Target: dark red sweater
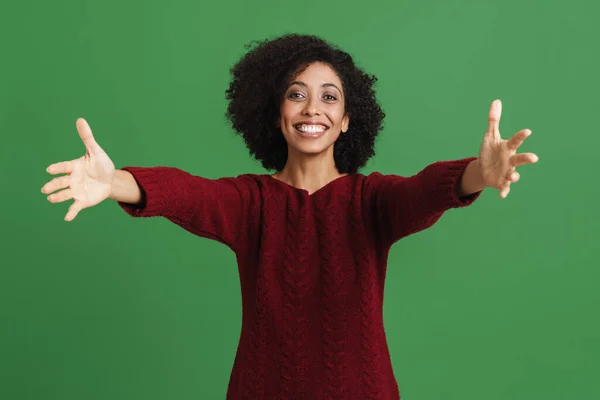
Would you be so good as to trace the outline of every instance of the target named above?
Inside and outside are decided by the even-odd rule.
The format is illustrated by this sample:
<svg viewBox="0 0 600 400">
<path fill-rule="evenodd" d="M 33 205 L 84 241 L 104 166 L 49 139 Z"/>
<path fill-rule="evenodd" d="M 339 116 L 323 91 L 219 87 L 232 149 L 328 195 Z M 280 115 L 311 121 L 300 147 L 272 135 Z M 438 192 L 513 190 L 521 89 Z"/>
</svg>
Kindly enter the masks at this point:
<svg viewBox="0 0 600 400">
<path fill-rule="evenodd" d="M 471 158 L 460 160 L 434 163 L 412 177 L 372 173 L 368 175 L 352 174 L 336 179 L 312 194 L 265 175 L 246 174 L 236 177 L 211 180 L 193 175 L 172 167 L 126 167 L 141 187 L 144 199 L 138 207 L 119 203 L 129 214 L 138 217 L 162 216 L 199 236 L 220 241 L 232 249 L 237 257 L 241 287 L 243 311 L 241 335 L 228 387 L 227 399 L 313 399 L 400 399 L 399 390 L 393 372 L 384 330 L 382 307 L 388 253 L 392 244 L 401 238 L 429 227 L 437 221 L 447 209 L 469 205 L 480 193 L 463 198 L 456 196 L 457 182 Z"/>
</svg>

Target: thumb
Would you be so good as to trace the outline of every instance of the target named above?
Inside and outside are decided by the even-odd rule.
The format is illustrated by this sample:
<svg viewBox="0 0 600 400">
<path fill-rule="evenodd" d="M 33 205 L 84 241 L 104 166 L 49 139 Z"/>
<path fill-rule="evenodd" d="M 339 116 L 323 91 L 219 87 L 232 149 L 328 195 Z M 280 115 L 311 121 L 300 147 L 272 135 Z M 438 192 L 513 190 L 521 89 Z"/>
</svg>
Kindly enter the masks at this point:
<svg viewBox="0 0 600 400">
<path fill-rule="evenodd" d="M 502 102 L 498 99 L 493 101 L 488 114 L 488 128 L 486 133 L 488 137 L 498 140 L 500 137 L 499 128 L 499 124 L 502 112 Z"/>
<path fill-rule="evenodd" d="M 92 153 L 100 149 L 100 147 L 94 138 L 90 127 L 86 120 L 82 118 L 78 118 L 76 124 L 79 135 L 85 146 L 88 152 Z"/>
</svg>

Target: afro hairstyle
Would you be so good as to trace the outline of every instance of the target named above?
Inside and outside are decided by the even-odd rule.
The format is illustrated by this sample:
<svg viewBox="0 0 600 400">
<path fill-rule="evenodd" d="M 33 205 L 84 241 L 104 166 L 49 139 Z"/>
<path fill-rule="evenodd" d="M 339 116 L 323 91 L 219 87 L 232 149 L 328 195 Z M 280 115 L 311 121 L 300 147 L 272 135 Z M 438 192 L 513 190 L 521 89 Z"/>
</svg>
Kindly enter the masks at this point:
<svg viewBox="0 0 600 400">
<path fill-rule="evenodd" d="M 350 116 L 349 130 L 334 142 L 334 159 L 336 167 L 340 173 L 356 173 L 374 154 L 375 139 L 382 129 L 385 115 L 377 101 L 374 86 L 377 80 L 375 76 L 366 73 L 355 64 L 351 55 L 319 37 L 313 35 L 287 34 L 272 40 L 253 41 L 246 45 L 248 51 L 230 70 L 232 78 L 226 92 L 228 103 L 226 115 L 236 133 L 242 136 L 251 155 L 260 162 L 265 169 L 281 171 L 287 162 L 287 144 L 279 126 L 280 109 L 282 98 L 290 82 L 313 62 L 322 62 L 332 68 L 340 78 L 345 96 L 345 113 Z"/>
</svg>

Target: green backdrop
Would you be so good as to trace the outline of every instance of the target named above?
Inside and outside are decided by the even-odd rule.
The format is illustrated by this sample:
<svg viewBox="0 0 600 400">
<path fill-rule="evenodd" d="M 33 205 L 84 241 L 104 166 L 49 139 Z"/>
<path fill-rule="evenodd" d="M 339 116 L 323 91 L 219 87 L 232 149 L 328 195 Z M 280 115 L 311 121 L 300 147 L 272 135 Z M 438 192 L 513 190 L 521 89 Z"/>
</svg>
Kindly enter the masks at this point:
<svg viewBox="0 0 600 400">
<path fill-rule="evenodd" d="M 231 65 L 243 54 L 246 42 L 292 32 L 320 34 L 353 54 L 360 65 L 379 77 L 378 94 L 388 116 L 373 159 L 363 171 L 412 175 L 433 161 L 476 155 L 486 127 L 489 104 L 497 97 L 504 102 L 501 133 L 506 138 L 523 128 L 533 129 L 522 150 L 539 154 L 538 164 L 521 168 L 522 177 L 504 201 L 491 189 L 468 209 L 449 211 L 434 227 L 396 243 L 390 256 L 384 313 L 394 369 L 404 400 L 472 400 L 593 399 L 600 393 L 600 358 L 598 216 L 598 79 L 599 4 L 590 0 L 554 1 L 510 0 L 313 1 L 295 2 L 258 0 L 251 2 L 40 0 L 0 5 L 0 121 L 2 164 L 0 290 L 0 398 L 8 400 L 224 399 L 240 331 L 241 307 L 235 256 L 226 246 L 194 236 L 163 219 L 134 220 L 109 201 L 82 212 L 72 224 L 62 221 L 69 203 L 50 204 L 39 190 L 50 177 L 44 170 L 50 163 L 80 157 L 84 150 L 74 125 L 78 116 L 88 119 L 97 139 L 117 165 L 170 165 L 211 178 L 263 171 L 225 121 L 225 94 Z"/>
</svg>

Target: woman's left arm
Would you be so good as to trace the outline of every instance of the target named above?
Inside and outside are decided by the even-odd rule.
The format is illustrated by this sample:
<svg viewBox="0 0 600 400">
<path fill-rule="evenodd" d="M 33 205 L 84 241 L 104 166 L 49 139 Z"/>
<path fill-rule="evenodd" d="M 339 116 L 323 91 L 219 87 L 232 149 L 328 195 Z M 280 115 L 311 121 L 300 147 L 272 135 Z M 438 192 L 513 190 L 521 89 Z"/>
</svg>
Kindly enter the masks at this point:
<svg viewBox="0 0 600 400">
<path fill-rule="evenodd" d="M 537 162 L 538 158 L 534 153 L 517 154 L 516 150 L 530 134 L 530 130 L 522 130 L 508 140 L 502 140 L 498 130 L 501 108 L 500 100 L 495 100 L 490 108 L 488 129 L 485 134 L 478 158 L 474 157 L 450 161 L 442 161 L 431 164 L 417 174 L 410 177 L 405 177 L 394 175 L 371 174 L 366 181 L 365 197 L 370 220 L 374 222 L 374 228 L 385 242 L 391 244 L 401 238 L 432 226 L 447 209 L 464 207 L 474 202 L 485 188 L 489 187 L 499 189 L 502 199 L 508 195 L 510 184 L 519 180 L 519 175 L 515 170 L 518 166 Z"/>
</svg>

